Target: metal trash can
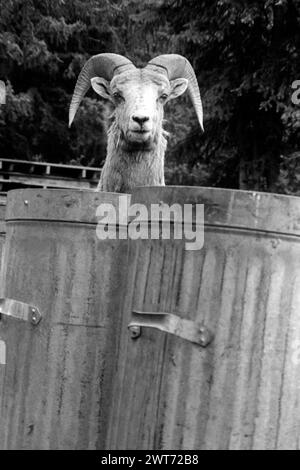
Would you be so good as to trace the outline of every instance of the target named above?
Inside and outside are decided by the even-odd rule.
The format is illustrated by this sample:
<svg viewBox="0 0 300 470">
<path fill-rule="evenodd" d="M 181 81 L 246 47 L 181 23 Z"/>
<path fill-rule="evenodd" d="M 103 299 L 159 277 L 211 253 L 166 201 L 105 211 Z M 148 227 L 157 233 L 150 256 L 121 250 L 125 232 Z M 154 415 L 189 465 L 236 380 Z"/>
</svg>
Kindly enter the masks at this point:
<svg viewBox="0 0 300 470">
<path fill-rule="evenodd" d="M 121 341 L 106 447 L 112 449 L 298 449 L 300 442 L 300 198 L 253 192 L 191 187 L 152 187 L 135 189 L 132 195 L 132 203 L 142 203 L 150 210 L 151 204 L 205 204 L 205 224 L 204 247 L 197 251 L 185 250 L 185 239 L 141 239 L 129 241 L 129 275 L 124 302 Z M 148 226 L 151 220 L 146 218 L 143 223 Z"/>
<path fill-rule="evenodd" d="M 1 289 L 0 354 L 2 361 L 0 365 L 2 384 L 0 431 L 0 447 L 6 449 L 103 449 L 106 434 L 107 420 L 118 345 L 118 334 L 120 322 L 122 282 L 127 278 L 121 270 L 127 268 L 127 240 L 99 240 L 96 235 L 96 209 L 101 202 L 118 205 L 118 194 L 89 191 L 25 189 L 9 191 L 6 216 L 7 233 Z"/>
</svg>

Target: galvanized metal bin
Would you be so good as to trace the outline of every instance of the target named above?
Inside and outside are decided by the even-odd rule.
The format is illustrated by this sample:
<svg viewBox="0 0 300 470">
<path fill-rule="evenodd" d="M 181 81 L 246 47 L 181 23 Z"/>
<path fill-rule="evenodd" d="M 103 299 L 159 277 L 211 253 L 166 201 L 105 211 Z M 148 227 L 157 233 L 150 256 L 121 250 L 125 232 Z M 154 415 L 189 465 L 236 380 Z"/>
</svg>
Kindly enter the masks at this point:
<svg viewBox="0 0 300 470">
<path fill-rule="evenodd" d="M 27 189 L 11 191 L 8 196 L 7 213 L 7 235 L 1 288 L 0 355 L 2 362 L 0 366 L 0 394 L 2 389 L 0 424 L 0 447 L 6 449 L 92 449 L 103 448 L 106 435 L 107 418 L 118 345 L 116 332 L 120 330 L 120 308 L 122 284 L 127 278 L 121 268 L 126 267 L 127 251 L 127 240 L 99 240 L 96 235 L 96 209 L 101 202 L 118 205 L 118 195 L 88 191 Z"/>
<path fill-rule="evenodd" d="M 300 198 L 258 193 L 204 188 L 175 187 L 137 188 L 132 195 L 132 203 L 143 203 L 150 209 L 151 203 L 205 204 L 205 241 L 203 249 L 196 251 L 185 251 L 185 240 L 130 240 L 129 275 L 122 315 L 123 319 L 120 351 L 115 379 L 106 448 L 114 449 L 300 449 Z"/>
</svg>

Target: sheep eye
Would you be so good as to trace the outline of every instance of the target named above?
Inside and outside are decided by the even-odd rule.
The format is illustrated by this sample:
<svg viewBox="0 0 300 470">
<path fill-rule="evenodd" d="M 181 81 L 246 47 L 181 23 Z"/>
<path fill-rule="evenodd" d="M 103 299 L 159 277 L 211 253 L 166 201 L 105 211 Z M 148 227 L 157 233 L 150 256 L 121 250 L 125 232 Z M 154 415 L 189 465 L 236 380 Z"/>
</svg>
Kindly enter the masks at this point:
<svg viewBox="0 0 300 470">
<path fill-rule="evenodd" d="M 163 93 L 160 97 L 161 100 L 164 101 L 168 98 L 168 95 L 165 93 Z"/>
<path fill-rule="evenodd" d="M 124 100 L 124 99 L 120 93 L 116 92 L 112 94 L 114 95 L 113 96 L 116 100 L 121 101 L 119 100 Z"/>
</svg>

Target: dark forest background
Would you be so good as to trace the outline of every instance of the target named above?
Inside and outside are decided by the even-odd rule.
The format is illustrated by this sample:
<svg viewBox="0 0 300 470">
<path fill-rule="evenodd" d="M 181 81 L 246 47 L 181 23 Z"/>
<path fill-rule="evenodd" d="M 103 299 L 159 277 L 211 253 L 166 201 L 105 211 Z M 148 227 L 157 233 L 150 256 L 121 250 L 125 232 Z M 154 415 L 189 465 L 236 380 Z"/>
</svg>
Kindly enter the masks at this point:
<svg viewBox="0 0 300 470">
<path fill-rule="evenodd" d="M 164 53 L 178 53 L 186 56 L 194 66 L 203 98 L 205 134 L 201 134 L 195 113 L 187 95 L 169 104 L 166 111 L 167 130 L 171 132 L 167 154 L 166 173 L 168 184 L 198 185 L 263 190 L 300 195 L 300 106 L 292 102 L 292 83 L 300 77 L 300 0 L 294 0 L 110 0 L 0 0 L 0 78 L 7 83 L 7 104 L 0 107 L 0 158 L 7 158 L 101 166 L 105 157 L 106 146 L 101 103 L 91 91 L 85 98 L 72 128 L 68 129 L 68 107 L 77 76 L 83 64 L 91 55 L 103 52 L 113 52 L 125 55 L 137 65 L 143 65 L 156 55 Z"/>
</svg>

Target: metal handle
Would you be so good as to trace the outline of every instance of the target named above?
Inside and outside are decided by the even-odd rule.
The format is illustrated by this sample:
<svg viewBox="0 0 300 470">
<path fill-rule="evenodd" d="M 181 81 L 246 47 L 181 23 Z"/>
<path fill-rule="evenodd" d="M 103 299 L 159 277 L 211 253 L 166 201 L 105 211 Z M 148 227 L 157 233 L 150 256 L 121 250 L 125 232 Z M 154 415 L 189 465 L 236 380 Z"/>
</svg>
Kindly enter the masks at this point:
<svg viewBox="0 0 300 470">
<path fill-rule="evenodd" d="M 34 306 L 12 299 L 6 298 L 0 298 L 0 320 L 2 316 L 9 316 L 21 320 L 29 322 L 33 325 L 37 325 L 41 320 L 42 316 L 38 308 Z"/>
<path fill-rule="evenodd" d="M 198 324 L 193 321 L 181 318 L 174 314 L 162 312 L 150 312 L 132 311 L 132 320 L 129 324 L 128 327 L 131 333 L 131 337 L 134 339 L 138 338 L 141 334 L 141 327 L 145 327 L 154 328 L 177 336 L 199 345 L 205 348 L 212 341 L 213 336 L 209 329 L 203 324 Z"/>
</svg>

